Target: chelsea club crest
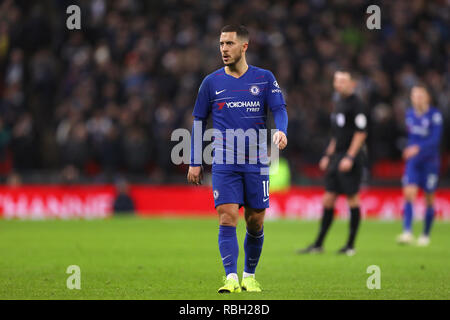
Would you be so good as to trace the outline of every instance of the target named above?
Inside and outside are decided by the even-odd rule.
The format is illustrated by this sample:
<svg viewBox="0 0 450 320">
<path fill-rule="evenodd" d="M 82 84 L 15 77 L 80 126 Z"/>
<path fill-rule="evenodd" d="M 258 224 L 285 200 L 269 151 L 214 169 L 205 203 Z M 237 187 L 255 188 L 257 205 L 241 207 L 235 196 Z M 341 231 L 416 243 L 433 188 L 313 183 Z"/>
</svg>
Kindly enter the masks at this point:
<svg viewBox="0 0 450 320">
<path fill-rule="evenodd" d="M 254 85 L 252 85 L 249 90 L 251 94 L 256 96 L 257 95 L 260 93 L 260 90 L 258 86 Z"/>
</svg>

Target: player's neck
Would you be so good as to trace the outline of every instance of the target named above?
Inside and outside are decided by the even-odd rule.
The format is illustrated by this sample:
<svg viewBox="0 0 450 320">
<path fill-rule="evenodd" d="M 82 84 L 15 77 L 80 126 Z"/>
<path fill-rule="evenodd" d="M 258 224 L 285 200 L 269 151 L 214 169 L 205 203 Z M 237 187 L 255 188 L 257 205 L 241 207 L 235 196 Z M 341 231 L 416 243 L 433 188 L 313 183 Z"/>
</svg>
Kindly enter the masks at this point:
<svg viewBox="0 0 450 320">
<path fill-rule="evenodd" d="M 429 108 L 429 105 L 424 105 L 426 106 L 422 106 L 414 109 L 416 114 L 420 116 L 428 112 Z"/>
<path fill-rule="evenodd" d="M 354 93 L 353 89 L 352 91 L 342 92 L 341 95 L 343 98 L 348 98 L 354 94 Z"/>
<path fill-rule="evenodd" d="M 230 65 L 225 66 L 225 72 L 229 75 L 234 77 L 237 78 L 241 77 L 248 69 L 248 65 L 244 57 L 242 57 L 236 64 Z"/>
</svg>

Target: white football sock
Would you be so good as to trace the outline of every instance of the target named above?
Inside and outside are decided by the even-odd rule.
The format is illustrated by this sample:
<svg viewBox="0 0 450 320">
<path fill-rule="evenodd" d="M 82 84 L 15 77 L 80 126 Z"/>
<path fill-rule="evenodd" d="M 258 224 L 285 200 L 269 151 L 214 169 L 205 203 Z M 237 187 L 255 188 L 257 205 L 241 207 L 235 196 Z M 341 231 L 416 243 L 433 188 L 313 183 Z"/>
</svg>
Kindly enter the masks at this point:
<svg viewBox="0 0 450 320">
<path fill-rule="evenodd" d="M 238 275 L 235 273 L 231 273 L 227 275 L 227 279 L 230 279 L 231 278 L 237 281 L 238 282 L 239 282 Z"/>
<path fill-rule="evenodd" d="M 246 273 L 244 270 L 243 274 L 243 278 L 250 277 L 251 277 L 255 278 L 255 274 L 253 273 Z"/>
</svg>

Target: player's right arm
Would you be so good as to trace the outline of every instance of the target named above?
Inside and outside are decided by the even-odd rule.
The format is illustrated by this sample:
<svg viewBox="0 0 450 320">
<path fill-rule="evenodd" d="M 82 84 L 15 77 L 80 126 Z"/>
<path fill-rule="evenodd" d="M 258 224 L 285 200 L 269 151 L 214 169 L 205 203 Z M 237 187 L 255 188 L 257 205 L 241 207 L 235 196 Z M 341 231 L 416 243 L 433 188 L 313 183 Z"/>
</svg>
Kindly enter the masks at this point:
<svg viewBox="0 0 450 320">
<path fill-rule="evenodd" d="M 331 155 L 335 152 L 336 143 L 336 139 L 333 137 L 330 141 L 326 149 L 325 153 L 321 159 L 319 163 L 319 168 L 323 171 L 325 171 L 327 169 Z"/>
<path fill-rule="evenodd" d="M 187 177 L 188 182 L 197 185 L 201 184 L 202 178 L 202 165 L 203 143 L 203 134 L 205 130 L 209 113 L 211 112 L 210 93 L 208 81 L 208 77 L 206 77 L 200 86 L 193 112 L 194 119 L 192 128 L 191 141 L 191 159 Z"/>
<path fill-rule="evenodd" d="M 188 182 L 199 186 L 202 182 L 203 171 L 202 162 L 203 141 L 202 137 L 206 127 L 207 120 L 198 117 L 194 117 L 194 119 L 191 134 L 191 160 L 190 165 L 188 171 L 187 178 Z"/>
</svg>

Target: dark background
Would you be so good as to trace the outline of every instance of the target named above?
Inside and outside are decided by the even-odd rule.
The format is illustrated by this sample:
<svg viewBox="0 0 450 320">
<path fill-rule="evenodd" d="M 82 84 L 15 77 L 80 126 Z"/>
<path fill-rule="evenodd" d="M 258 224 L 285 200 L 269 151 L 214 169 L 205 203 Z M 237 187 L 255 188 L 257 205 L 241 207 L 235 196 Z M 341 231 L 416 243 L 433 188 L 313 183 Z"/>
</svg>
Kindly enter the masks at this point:
<svg viewBox="0 0 450 320">
<path fill-rule="evenodd" d="M 365 1 L 361 0 L 341 1 L 310 0 L 306 1 L 174 1 L 104 0 L 74 1 L 52 0 L 32 1 L 1 1 L 0 8 L 0 180 L 6 183 L 112 182 L 120 175 L 133 182 L 154 183 L 184 183 L 187 167 L 173 165 L 170 160 L 170 135 L 175 128 L 191 128 L 193 107 L 198 89 L 203 77 L 222 66 L 218 44 L 220 29 L 226 24 L 238 22 L 247 25 L 251 36 L 247 59 L 250 64 L 271 70 L 282 88 L 288 105 L 289 123 L 288 133 L 289 145 L 282 155 L 289 159 L 294 184 L 319 184 L 322 178 L 316 166 L 329 139 L 329 113 L 333 105 L 332 74 L 337 67 L 347 67 L 360 77 L 358 91 L 370 110 L 369 155 L 369 182 L 373 184 L 386 183 L 400 184 L 401 171 L 401 151 L 405 144 L 404 112 L 409 105 L 409 89 L 420 80 L 430 86 L 434 104 L 444 115 L 442 184 L 449 184 L 450 137 L 450 15 L 447 1 Z M 81 7 L 81 31 L 71 31 L 66 28 L 66 7 L 75 3 Z M 366 7 L 377 3 L 381 9 L 381 30 L 368 30 L 366 26 Z"/>
</svg>

